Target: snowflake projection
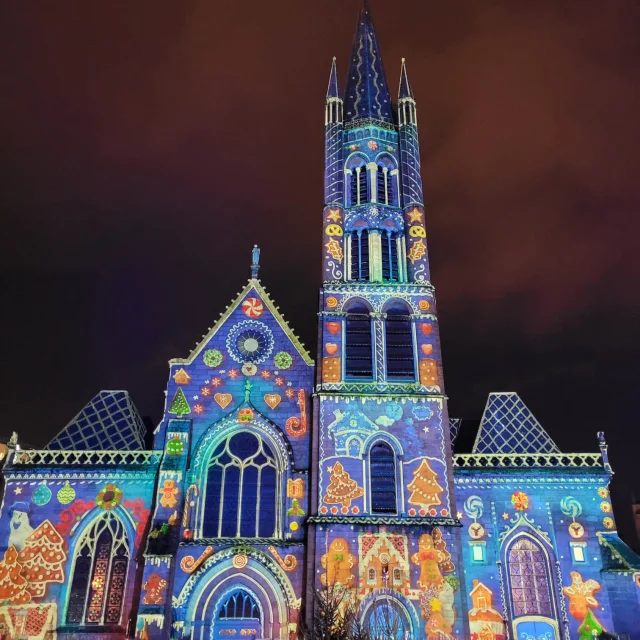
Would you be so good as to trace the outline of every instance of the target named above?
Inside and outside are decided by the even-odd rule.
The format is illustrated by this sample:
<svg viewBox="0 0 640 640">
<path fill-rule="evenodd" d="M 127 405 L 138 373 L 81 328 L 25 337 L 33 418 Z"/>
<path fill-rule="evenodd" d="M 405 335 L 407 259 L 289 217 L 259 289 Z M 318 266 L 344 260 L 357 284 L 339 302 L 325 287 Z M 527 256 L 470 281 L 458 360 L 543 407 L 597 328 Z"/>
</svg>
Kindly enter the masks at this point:
<svg viewBox="0 0 640 640">
<path fill-rule="evenodd" d="M 333 238 L 331 238 L 325 245 L 328 254 L 333 258 L 339 262 L 342 262 L 343 256 L 343 251 L 340 243 Z"/>
<path fill-rule="evenodd" d="M 226 346 L 230 355 L 236 362 L 241 363 L 250 362 L 254 364 L 258 364 L 264 362 L 272 353 L 274 346 L 274 339 L 271 330 L 262 322 L 251 320 L 247 320 L 232 327 L 227 337 Z"/>
</svg>

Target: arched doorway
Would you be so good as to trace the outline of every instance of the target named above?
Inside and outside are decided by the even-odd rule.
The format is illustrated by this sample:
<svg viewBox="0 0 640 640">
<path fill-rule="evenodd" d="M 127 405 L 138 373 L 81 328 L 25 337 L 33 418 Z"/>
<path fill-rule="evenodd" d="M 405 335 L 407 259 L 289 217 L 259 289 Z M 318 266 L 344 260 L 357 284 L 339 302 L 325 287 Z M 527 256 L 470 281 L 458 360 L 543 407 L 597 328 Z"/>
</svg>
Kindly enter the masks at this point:
<svg viewBox="0 0 640 640">
<path fill-rule="evenodd" d="M 245 638 L 258 640 L 262 638 L 262 617 L 256 599 L 246 589 L 234 589 L 231 593 L 225 594 L 218 608 L 212 631 L 212 640 L 226 640 L 230 638 Z"/>
<path fill-rule="evenodd" d="M 365 604 L 363 615 L 363 627 L 368 632 L 370 640 L 404 640 L 412 637 L 412 629 L 411 616 L 404 603 L 393 594 L 380 592 Z"/>
</svg>

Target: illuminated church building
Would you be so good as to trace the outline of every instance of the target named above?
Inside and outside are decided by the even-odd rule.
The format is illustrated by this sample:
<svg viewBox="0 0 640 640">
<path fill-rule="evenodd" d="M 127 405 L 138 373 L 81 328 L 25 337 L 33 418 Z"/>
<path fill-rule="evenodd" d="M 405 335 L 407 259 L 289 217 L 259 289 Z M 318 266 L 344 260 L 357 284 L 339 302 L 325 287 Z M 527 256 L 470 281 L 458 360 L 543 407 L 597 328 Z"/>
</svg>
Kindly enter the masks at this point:
<svg viewBox="0 0 640 640">
<path fill-rule="evenodd" d="M 6 639 L 139 638 L 143 640 L 261 638 L 293 640 L 310 624 L 314 592 L 347 593 L 372 638 L 448 640 L 587 640 L 605 631 L 640 639 L 640 559 L 617 536 L 608 487 L 612 472 L 603 435 L 594 436 L 592 454 L 562 454 L 516 393 L 490 393 L 471 454 L 455 454 L 458 422 L 448 417 L 436 300 L 430 277 L 418 138 L 417 109 L 403 60 L 396 103 L 392 101 L 367 3 L 360 12 L 344 95 L 340 91 L 335 63 L 331 69 L 325 112 L 325 155 L 322 283 L 320 295 L 318 352 L 315 361 L 299 342 L 258 280 L 259 250 L 254 248 L 251 280 L 188 357 L 171 360 L 164 415 L 154 434 L 154 450 L 144 449 L 144 426 L 126 391 L 102 391 L 42 450 L 22 450 L 14 434 L 4 453 L 4 489 L 0 529 L 0 631 Z"/>
</svg>

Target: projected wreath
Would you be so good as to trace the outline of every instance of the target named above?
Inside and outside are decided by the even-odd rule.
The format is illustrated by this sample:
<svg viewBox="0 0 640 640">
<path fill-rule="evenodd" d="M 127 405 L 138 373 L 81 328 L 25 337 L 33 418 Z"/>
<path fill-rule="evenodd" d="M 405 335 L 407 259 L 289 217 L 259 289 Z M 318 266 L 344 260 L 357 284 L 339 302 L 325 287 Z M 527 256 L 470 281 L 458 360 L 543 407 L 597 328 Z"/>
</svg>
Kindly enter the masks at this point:
<svg viewBox="0 0 640 640">
<path fill-rule="evenodd" d="M 273 335 L 270 329 L 262 322 L 249 320 L 240 323 L 231 328 L 227 338 L 226 347 L 231 357 L 237 362 L 258 364 L 264 362 L 272 353 L 274 346 L 274 342 Z"/>
</svg>

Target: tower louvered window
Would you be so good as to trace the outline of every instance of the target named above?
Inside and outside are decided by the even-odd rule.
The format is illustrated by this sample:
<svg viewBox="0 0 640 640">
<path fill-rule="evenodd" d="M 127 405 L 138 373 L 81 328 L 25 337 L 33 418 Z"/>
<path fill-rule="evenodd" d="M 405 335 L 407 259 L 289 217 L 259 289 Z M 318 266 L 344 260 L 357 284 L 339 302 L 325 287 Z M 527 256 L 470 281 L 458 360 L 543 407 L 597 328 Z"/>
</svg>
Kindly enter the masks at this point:
<svg viewBox="0 0 640 640">
<path fill-rule="evenodd" d="M 366 165 L 360 166 L 359 179 L 359 199 L 358 204 L 363 204 L 369 202 L 369 172 Z"/>
<path fill-rule="evenodd" d="M 279 474 L 276 459 L 266 442 L 253 433 L 246 431 L 229 436 L 219 444 L 212 454 L 208 466 L 202 532 L 204 537 L 274 537 L 276 533 L 276 508 L 278 496 Z"/>
<path fill-rule="evenodd" d="M 386 229 L 381 236 L 382 270 L 384 281 L 399 281 L 399 269 L 397 243 L 398 234 Z"/>
<path fill-rule="evenodd" d="M 371 326 L 371 320 L 368 309 L 362 305 L 351 307 L 347 314 L 345 330 L 345 371 L 347 378 L 356 379 L 372 379 L 373 373 L 373 360 Z"/>
<path fill-rule="evenodd" d="M 66 620 L 68 624 L 102 625 L 109 624 L 118 625 L 121 620 L 129 557 L 129 548 L 123 524 L 115 514 L 108 513 L 95 520 L 78 543 L 74 558 Z"/>
<path fill-rule="evenodd" d="M 395 454 L 390 446 L 383 442 L 379 442 L 372 447 L 369 456 L 369 465 L 371 496 L 371 509 L 372 513 L 394 513 L 397 511 L 396 492 Z"/>
<path fill-rule="evenodd" d="M 368 231 L 365 229 L 352 232 L 351 237 L 351 280 L 360 281 L 369 281 L 369 238 Z"/>
<path fill-rule="evenodd" d="M 385 325 L 386 349 L 386 360 L 387 378 L 393 380 L 415 380 L 412 321 L 407 309 L 401 306 L 396 306 L 388 309 Z"/>
</svg>

